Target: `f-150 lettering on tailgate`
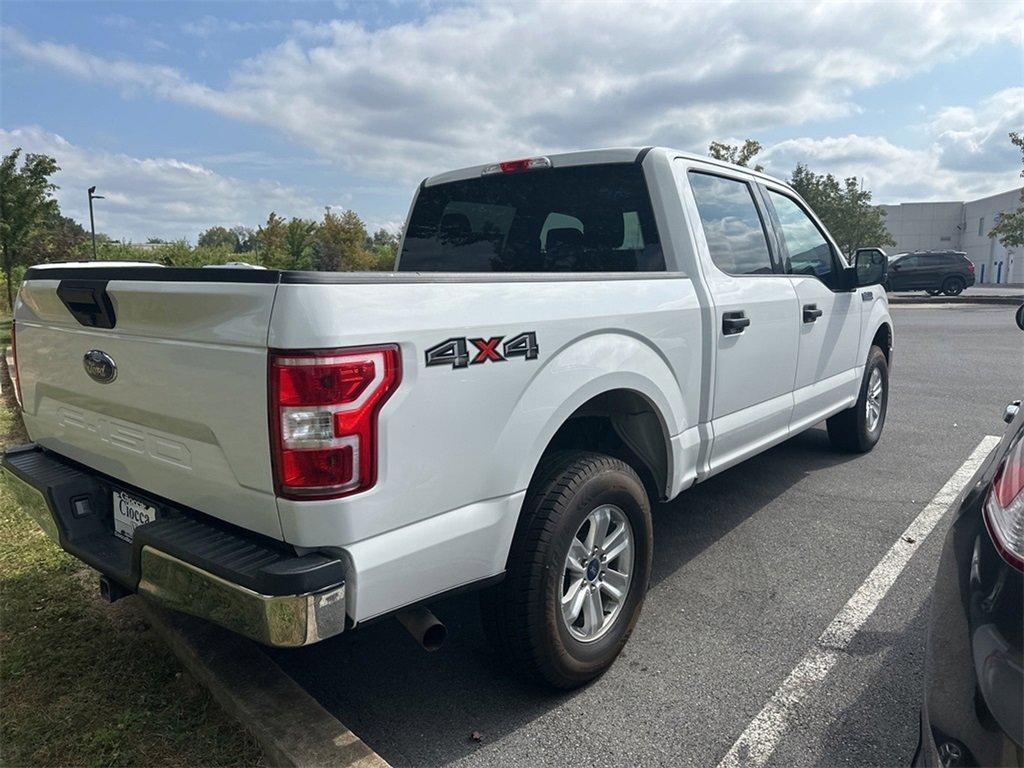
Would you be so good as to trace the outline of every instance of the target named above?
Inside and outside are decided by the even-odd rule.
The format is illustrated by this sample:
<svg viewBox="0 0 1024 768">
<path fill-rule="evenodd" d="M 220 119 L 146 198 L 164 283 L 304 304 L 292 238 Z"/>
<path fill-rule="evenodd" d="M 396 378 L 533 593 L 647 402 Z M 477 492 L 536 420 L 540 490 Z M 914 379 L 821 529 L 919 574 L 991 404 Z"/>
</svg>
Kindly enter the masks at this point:
<svg viewBox="0 0 1024 768">
<path fill-rule="evenodd" d="M 69 430 L 80 430 L 90 433 L 100 440 L 116 448 L 134 453 L 147 455 L 155 459 L 188 470 L 192 468 L 190 452 L 184 444 L 160 434 L 120 420 L 68 407 L 61 407 L 57 414 L 58 425 Z"/>
</svg>

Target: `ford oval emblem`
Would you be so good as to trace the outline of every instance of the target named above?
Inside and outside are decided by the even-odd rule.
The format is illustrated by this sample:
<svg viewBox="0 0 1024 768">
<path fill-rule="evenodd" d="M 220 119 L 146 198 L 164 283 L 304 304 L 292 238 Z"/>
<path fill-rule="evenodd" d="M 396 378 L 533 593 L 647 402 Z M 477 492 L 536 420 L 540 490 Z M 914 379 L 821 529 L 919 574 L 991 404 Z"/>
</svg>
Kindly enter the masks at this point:
<svg viewBox="0 0 1024 768">
<path fill-rule="evenodd" d="M 93 349 L 87 352 L 83 358 L 83 365 L 87 373 L 93 380 L 104 384 L 113 382 L 116 378 L 117 374 L 117 366 L 113 359 L 107 354 L 100 350 Z"/>
</svg>

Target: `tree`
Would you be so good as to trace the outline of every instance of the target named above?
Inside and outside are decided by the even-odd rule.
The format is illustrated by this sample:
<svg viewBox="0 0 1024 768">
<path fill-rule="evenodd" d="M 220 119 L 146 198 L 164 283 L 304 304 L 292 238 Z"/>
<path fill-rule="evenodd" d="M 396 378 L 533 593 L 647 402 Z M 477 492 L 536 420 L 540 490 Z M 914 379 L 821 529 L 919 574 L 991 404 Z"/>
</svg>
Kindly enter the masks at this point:
<svg viewBox="0 0 1024 768">
<path fill-rule="evenodd" d="M 1022 187 L 1019 206 L 1016 211 L 1000 215 L 996 224 L 987 235 L 998 238 L 1001 245 L 1007 248 L 1024 246 L 1024 189 Z M 1024 135 L 1017 132 L 1009 132 L 1010 141 L 1022 152 L 1022 163 L 1024 163 Z M 1024 179 L 1024 170 L 1022 170 L 1020 176 Z"/>
<path fill-rule="evenodd" d="M 285 248 L 287 255 L 289 269 L 306 270 L 312 269 L 312 248 L 313 236 L 318 226 L 315 221 L 293 217 L 287 224 L 285 232 Z"/>
<path fill-rule="evenodd" d="M 22 148 L 16 148 L 0 160 L 0 252 L 0 262 L 5 280 L 8 300 L 13 310 L 13 294 L 12 277 L 15 266 L 25 263 L 31 252 L 33 239 L 39 236 L 39 228 L 48 220 L 52 220 L 59 216 L 59 206 L 52 193 L 58 188 L 49 178 L 60 169 L 54 158 L 40 154 L 26 154 L 20 170 L 17 163 Z"/>
<path fill-rule="evenodd" d="M 77 222 L 60 214 L 59 210 L 55 207 L 43 220 L 28 244 L 24 263 L 32 264 L 71 260 L 83 257 L 92 258 L 91 250 L 84 254 L 89 240 L 87 231 Z"/>
<path fill-rule="evenodd" d="M 326 208 L 324 218 L 313 237 L 313 261 L 315 269 L 323 271 L 350 271 L 365 268 L 367 259 L 364 244 L 367 235 L 365 225 L 355 212 L 346 209 L 340 215 L 333 212 L 330 208 Z"/>
<path fill-rule="evenodd" d="M 199 235 L 197 243 L 199 247 L 209 247 L 213 248 L 222 247 L 230 248 L 232 251 L 236 251 L 238 247 L 238 237 L 236 233 L 222 226 L 215 226 L 206 230 Z"/>
<path fill-rule="evenodd" d="M 236 253 L 246 253 L 259 250 L 259 242 L 256 236 L 256 231 L 252 228 L 239 225 L 232 228 L 231 232 L 236 237 L 236 244 L 235 249 Z"/>
<path fill-rule="evenodd" d="M 748 168 L 750 161 L 762 150 L 762 146 L 757 140 L 746 139 L 741 147 L 717 141 L 712 141 L 708 149 L 709 157 Z M 753 170 L 763 172 L 764 168 L 760 165 L 753 165 Z"/>
<path fill-rule="evenodd" d="M 255 237 L 258 242 L 260 255 L 260 263 L 264 266 L 276 269 L 285 269 L 290 268 L 286 246 L 286 240 L 287 226 L 284 220 L 272 211 L 268 217 L 266 224 L 257 230 Z"/>
<path fill-rule="evenodd" d="M 389 271 L 393 269 L 397 255 L 399 240 L 399 235 L 391 232 L 383 228 L 379 228 L 372 236 L 367 238 L 365 245 L 369 258 L 365 268 L 374 271 Z"/>
<path fill-rule="evenodd" d="M 871 192 L 862 188 L 855 177 L 847 177 L 841 184 L 832 174 L 818 175 L 799 162 L 791 175 L 790 184 L 810 206 L 824 224 L 844 253 L 852 254 L 858 247 L 896 245 L 885 225 L 885 211 L 880 207 L 871 204 Z"/>
</svg>

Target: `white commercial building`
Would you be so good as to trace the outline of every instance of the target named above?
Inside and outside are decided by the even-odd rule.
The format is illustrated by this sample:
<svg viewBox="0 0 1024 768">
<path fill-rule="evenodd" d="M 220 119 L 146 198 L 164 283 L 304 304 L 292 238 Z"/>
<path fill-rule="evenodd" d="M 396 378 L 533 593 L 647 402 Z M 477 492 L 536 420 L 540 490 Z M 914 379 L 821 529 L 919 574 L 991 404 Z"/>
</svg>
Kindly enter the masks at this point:
<svg viewBox="0 0 1024 768">
<path fill-rule="evenodd" d="M 979 283 L 1024 283 L 1024 253 L 1022 249 L 1006 248 L 988 234 L 1001 215 L 1016 210 L 1021 201 L 1021 188 L 977 200 L 966 202 L 907 203 L 880 206 L 886 211 L 886 227 L 897 244 L 890 253 L 919 250 L 962 250 L 976 266 L 976 278 Z"/>
</svg>

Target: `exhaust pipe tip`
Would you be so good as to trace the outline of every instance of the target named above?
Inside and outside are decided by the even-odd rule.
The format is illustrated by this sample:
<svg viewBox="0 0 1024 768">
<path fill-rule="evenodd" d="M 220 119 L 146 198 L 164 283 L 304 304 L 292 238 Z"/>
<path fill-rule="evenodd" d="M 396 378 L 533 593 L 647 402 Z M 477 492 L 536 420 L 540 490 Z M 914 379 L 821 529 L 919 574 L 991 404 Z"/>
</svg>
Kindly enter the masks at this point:
<svg viewBox="0 0 1024 768">
<path fill-rule="evenodd" d="M 447 630 L 445 626 L 432 612 L 425 608 L 421 607 L 399 612 L 396 617 L 405 628 L 426 651 L 431 652 L 438 650 L 445 642 L 447 635 Z"/>
</svg>

